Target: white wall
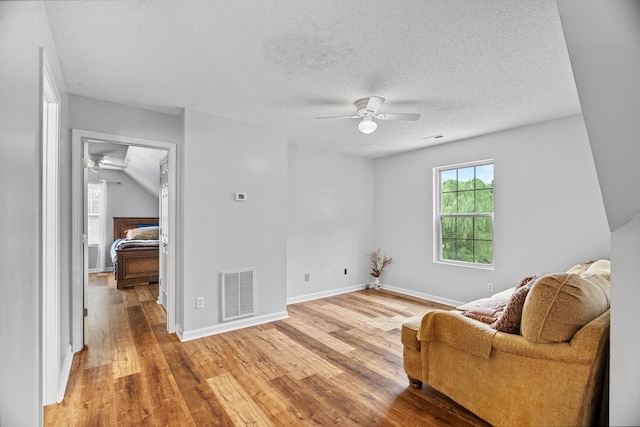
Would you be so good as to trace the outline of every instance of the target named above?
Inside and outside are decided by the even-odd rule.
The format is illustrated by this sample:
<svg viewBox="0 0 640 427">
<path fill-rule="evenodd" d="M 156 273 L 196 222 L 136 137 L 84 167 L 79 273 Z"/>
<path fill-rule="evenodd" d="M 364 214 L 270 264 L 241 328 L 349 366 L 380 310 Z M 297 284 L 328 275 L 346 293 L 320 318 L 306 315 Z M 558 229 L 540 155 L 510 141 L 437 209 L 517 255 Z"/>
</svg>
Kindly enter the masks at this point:
<svg viewBox="0 0 640 427">
<path fill-rule="evenodd" d="M 639 284 L 640 270 L 640 192 L 637 187 L 640 180 L 640 145 L 637 138 L 640 133 L 640 87 L 637 80 L 640 73 L 640 1 L 562 1 L 558 4 L 574 74 L 597 169 L 612 235 L 611 249 L 612 273 L 610 383 L 610 425 L 640 425 L 640 365 L 636 359 L 640 349 L 640 336 L 637 331 L 640 320 L 640 288 Z"/>
<path fill-rule="evenodd" d="M 102 169 L 98 173 L 89 171 L 89 180 L 103 179 L 108 181 L 107 188 L 107 240 L 108 246 L 105 256 L 105 265 L 108 269 L 113 267 L 110 254 L 109 249 L 113 240 L 113 217 L 155 217 L 159 215 L 159 200 L 150 193 L 136 181 L 123 171 L 115 170 L 106 170 Z M 90 248 L 90 256 L 89 269 L 96 267 L 97 259 L 92 258 L 92 252 L 96 252 L 97 257 L 97 246 Z M 159 183 L 157 191 L 159 192 Z M 94 259 L 93 263 L 90 261 Z"/>
<path fill-rule="evenodd" d="M 640 406 L 638 402 L 640 395 L 640 364 L 637 359 L 638 351 L 640 347 L 640 339 L 637 329 L 640 322 L 638 311 L 640 304 L 640 249 L 640 217 L 612 233 L 612 285 L 611 296 L 612 316 L 611 321 L 610 378 L 610 425 L 623 426 L 635 426 L 640 425 Z"/>
<path fill-rule="evenodd" d="M 517 285 L 518 281 L 527 275 L 566 270 L 576 262 L 609 257 L 609 233 L 589 145 L 581 115 L 565 118 L 376 160 L 376 244 L 395 259 L 385 276 L 383 282 L 417 295 L 437 297 L 460 302 L 488 295 L 487 282 L 493 283 L 496 291 Z M 495 162 L 495 186 L 494 271 L 433 263 L 433 167 L 492 158 Z"/>
<path fill-rule="evenodd" d="M 293 302 L 333 294 L 370 281 L 367 253 L 374 249 L 374 197 L 374 160 L 289 144 L 289 155 L 287 239 L 287 296 L 289 302 Z M 305 283 L 305 272 L 310 274 L 310 281 Z M 326 271 L 330 272 L 327 278 Z"/>
<path fill-rule="evenodd" d="M 46 15 L 42 2 L 0 2 L 0 112 L 0 154 L 5 161 L 0 169 L 0 198 L 2 205 L 0 212 L 0 234 L 5 237 L 0 240 L 0 269 L 2 276 L 0 287 L 3 296 L 0 302 L 0 340 L 2 347 L 0 354 L 0 426 L 38 426 L 42 424 L 41 336 L 40 221 L 41 202 L 40 167 L 40 69 L 39 48 L 43 48 L 53 72 L 56 85 L 61 92 L 61 125 L 64 130 L 67 125 L 67 95 Z M 60 245 L 60 306 L 61 350 L 69 350 L 70 337 L 68 312 L 64 311 L 69 302 L 69 238 L 61 234 Z M 64 195 L 64 187 L 69 181 L 70 172 L 60 168 L 60 183 L 63 194 L 60 205 L 60 228 L 62 234 L 70 228 L 70 221 L 66 216 L 69 200 Z M 68 151 L 68 133 L 62 130 L 60 148 L 61 156 Z"/>
<path fill-rule="evenodd" d="M 257 315 L 248 322 L 269 320 L 274 317 L 286 316 L 286 271 L 287 143 L 284 135 L 250 124 L 214 116 L 187 109 L 184 114 L 184 140 L 182 204 L 184 219 L 183 241 L 184 297 L 184 324 L 180 325 L 185 339 L 214 333 L 234 326 L 230 324 L 221 325 L 220 298 L 220 271 L 256 268 Z M 246 202 L 234 202 L 234 192 L 247 192 Z M 196 310 L 195 301 L 198 296 L 205 297 L 205 308 Z"/>
</svg>

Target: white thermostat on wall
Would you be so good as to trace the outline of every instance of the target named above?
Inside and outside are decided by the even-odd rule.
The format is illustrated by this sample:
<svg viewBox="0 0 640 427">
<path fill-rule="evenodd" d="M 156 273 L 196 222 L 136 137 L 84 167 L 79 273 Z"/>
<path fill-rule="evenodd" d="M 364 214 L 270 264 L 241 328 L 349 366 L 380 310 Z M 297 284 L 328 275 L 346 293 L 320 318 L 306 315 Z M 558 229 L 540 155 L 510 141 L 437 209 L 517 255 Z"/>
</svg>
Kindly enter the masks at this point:
<svg viewBox="0 0 640 427">
<path fill-rule="evenodd" d="M 235 201 L 246 201 L 247 196 L 246 193 L 242 193 L 236 192 L 235 195 Z"/>
</svg>

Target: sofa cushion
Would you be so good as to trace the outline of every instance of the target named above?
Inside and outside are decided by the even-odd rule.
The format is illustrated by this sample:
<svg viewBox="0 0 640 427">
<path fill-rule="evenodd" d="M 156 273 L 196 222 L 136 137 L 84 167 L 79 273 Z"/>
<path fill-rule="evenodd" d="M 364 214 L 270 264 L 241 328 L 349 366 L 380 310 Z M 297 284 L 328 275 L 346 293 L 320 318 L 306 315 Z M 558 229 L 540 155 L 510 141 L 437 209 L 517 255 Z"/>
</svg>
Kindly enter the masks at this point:
<svg viewBox="0 0 640 427">
<path fill-rule="evenodd" d="M 492 298 L 487 297 L 485 298 L 480 298 L 466 303 L 456 307 L 457 310 L 462 311 L 466 311 L 478 308 L 479 307 L 483 304 L 490 300 Z"/>
<path fill-rule="evenodd" d="M 577 331 L 589 322 L 606 311 L 610 305 L 609 297 L 610 285 L 607 279 L 601 275 L 585 276 L 581 274 L 553 274 L 542 276 L 535 282 L 528 295 L 522 312 L 521 329 L 522 336 L 530 342 L 541 343 L 552 343 L 569 341 Z"/>
<path fill-rule="evenodd" d="M 463 315 L 470 318 L 486 323 L 491 324 L 497 320 L 502 314 L 502 312 L 507 303 L 507 300 L 490 298 L 479 306 L 464 312 Z"/>
<path fill-rule="evenodd" d="M 517 287 L 512 287 L 496 293 L 490 297 L 482 298 L 477 299 L 461 305 L 456 307 L 457 310 L 464 311 L 472 310 L 477 308 L 481 306 L 490 300 L 495 299 L 508 300 L 511 296 L 516 288 Z"/>
<path fill-rule="evenodd" d="M 534 283 L 538 276 L 530 276 L 523 279 L 511 296 L 501 314 L 490 326 L 498 331 L 514 334 L 519 334 L 523 307 L 527 296 Z"/>
</svg>

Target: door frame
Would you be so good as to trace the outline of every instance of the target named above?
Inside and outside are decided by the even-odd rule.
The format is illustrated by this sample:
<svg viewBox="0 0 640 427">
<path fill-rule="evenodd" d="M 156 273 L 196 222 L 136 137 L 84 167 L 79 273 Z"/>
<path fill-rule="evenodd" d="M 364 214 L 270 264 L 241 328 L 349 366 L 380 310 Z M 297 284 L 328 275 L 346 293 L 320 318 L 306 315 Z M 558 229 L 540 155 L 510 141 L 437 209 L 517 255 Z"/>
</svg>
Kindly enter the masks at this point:
<svg viewBox="0 0 640 427">
<path fill-rule="evenodd" d="M 72 341 L 74 353 L 83 349 L 84 340 L 85 294 L 86 285 L 85 280 L 85 272 L 88 267 L 85 263 L 84 256 L 85 237 L 83 208 L 84 204 L 85 168 L 83 161 L 83 148 L 87 140 L 99 140 L 143 147 L 167 150 L 168 154 L 169 178 L 169 218 L 167 226 L 169 234 L 167 264 L 167 288 L 168 292 L 167 315 L 167 331 L 174 334 L 176 330 L 176 313 L 177 233 L 177 144 L 161 141 L 76 129 L 72 129 L 72 305 Z"/>
<path fill-rule="evenodd" d="M 43 406 L 60 402 L 66 385 L 66 381 L 61 381 L 60 305 L 59 240 L 59 168 L 58 155 L 60 135 L 60 107 L 61 99 L 50 66 L 43 49 L 40 49 L 41 71 L 41 111 L 40 115 L 41 157 L 41 187 L 42 209 L 41 213 L 42 241 L 41 255 L 42 287 L 42 370 L 43 374 L 42 391 Z"/>
</svg>

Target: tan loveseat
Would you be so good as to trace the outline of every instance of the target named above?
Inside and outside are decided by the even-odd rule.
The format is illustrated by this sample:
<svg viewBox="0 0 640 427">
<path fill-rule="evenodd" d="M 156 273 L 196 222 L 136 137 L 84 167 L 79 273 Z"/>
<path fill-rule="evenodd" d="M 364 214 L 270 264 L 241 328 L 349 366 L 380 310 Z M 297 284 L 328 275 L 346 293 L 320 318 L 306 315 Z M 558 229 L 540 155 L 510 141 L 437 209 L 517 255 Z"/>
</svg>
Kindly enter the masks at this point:
<svg viewBox="0 0 640 427">
<path fill-rule="evenodd" d="M 489 324 L 466 316 L 462 310 L 436 310 L 403 325 L 402 335 L 404 367 L 412 386 L 417 389 L 426 383 L 493 425 L 500 426 L 548 425 L 559 426 L 598 424 L 598 420 L 609 348 L 609 326 L 610 322 L 609 299 L 609 262 L 602 260 L 587 266 L 579 265 L 562 274 L 547 275 L 532 279 L 521 309 L 520 331 L 515 333 L 497 331 Z M 501 309 L 506 312 L 515 299 L 516 288 L 500 294 L 502 298 L 511 293 Z M 495 301 L 483 301 L 463 307 L 496 307 Z"/>
</svg>

